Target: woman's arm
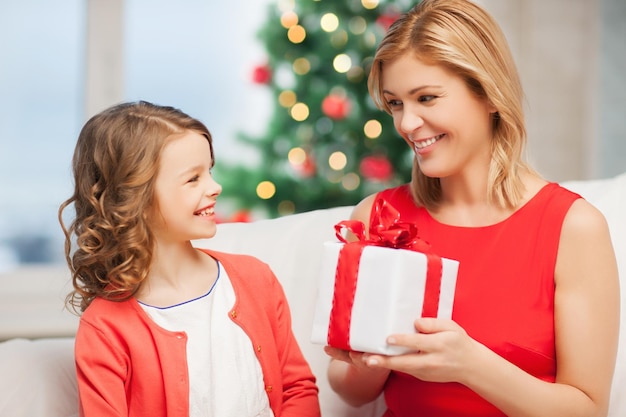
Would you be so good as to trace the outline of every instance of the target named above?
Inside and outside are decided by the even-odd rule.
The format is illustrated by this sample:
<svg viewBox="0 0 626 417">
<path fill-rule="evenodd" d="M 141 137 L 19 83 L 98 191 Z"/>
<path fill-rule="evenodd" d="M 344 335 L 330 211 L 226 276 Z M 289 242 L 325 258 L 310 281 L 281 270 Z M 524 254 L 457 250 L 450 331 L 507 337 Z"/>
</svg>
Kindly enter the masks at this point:
<svg viewBox="0 0 626 417">
<path fill-rule="evenodd" d="M 326 346 L 325 351 L 331 358 L 327 374 L 330 386 L 342 399 L 353 406 L 360 406 L 375 400 L 382 392 L 385 383 L 389 374 L 389 369 L 373 369 L 366 366 L 363 360 L 363 354 L 359 352 L 347 351 Z M 364 223 L 367 231 L 372 206 L 376 195 L 371 195 L 356 205 L 351 215 L 350 220 L 358 220 Z M 345 237 L 348 241 L 355 239 L 350 234 Z"/>
<path fill-rule="evenodd" d="M 358 407 L 373 401 L 382 393 L 386 381 L 390 372 L 388 369 L 380 368 L 379 369 L 366 366 L 363 357 L 363 353 L 343 350 L 326 346 L 325 351 L 331 358 L 328 369 L 328 379 L 331 387 L 344 401 L 353 406 Z"/>
<path fill-rule="evenodd" d="M 619 285 L 616 261 L 606 221 L 600 212 L 581 198 L 573 204 L 564 221 L 560 242 L 555 273 L 555 322 L 557 365 L 556 384 L 549 384 L 533 379 L 519 370 L 496 365 L 494 377 L 509 371 L 512 375 L 505 391 L 502 383 L 489 377 L 475 387 L 478 393 L 512 416 L 606 416 L 616 356 L 619 327 Z"/>
</svg>

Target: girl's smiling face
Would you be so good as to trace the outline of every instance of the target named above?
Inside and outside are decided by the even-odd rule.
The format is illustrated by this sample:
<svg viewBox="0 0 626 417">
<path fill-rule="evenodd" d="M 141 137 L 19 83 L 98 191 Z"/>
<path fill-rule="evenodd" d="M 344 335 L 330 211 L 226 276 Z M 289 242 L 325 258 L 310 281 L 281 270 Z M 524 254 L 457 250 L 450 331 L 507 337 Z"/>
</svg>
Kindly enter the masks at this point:
<svg viewBox="0 0 626 417">
<path fill-rule="evenodd" d="M 187 131 L 169 138 L 161 153 L 158 172 L 154 185 L 155 209 L 151 218 L 153 231 L 157 240 L 186 241 L 194 239 L 211 237 L 215 234 L 216 226 L 214 208 L 217 197 L 221 192 L 222 188 L 212 177 L 213 160 L 208 139 L 195 131 Z"/>
<path fill-rule="evenodd" d="M 483 99 L 477 97 L 468 87 L 463 79 L 441 66 L 427 64 L 417 58 L 413 54 L 407 53 L 392 61 L 384 63 L 382 70 L 382 88 L 384 98 L 390 108 L 396 130 L 415 152 L 421 171 L 429 177 L 441 178 L 463 173 L 467 169 L 472 170 L 477 169 L 488 170 L 491 157 L 492 114 L 497 110 Z"/>
</svg>

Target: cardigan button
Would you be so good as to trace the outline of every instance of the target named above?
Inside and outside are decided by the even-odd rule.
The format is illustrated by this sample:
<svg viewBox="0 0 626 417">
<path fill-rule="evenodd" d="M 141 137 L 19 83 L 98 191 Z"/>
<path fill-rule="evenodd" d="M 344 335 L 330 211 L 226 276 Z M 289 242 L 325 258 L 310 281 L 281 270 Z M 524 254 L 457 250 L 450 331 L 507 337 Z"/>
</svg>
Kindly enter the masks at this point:
<svg viewBox="0 0 626 417">
<path fill-rule="evenodd" d="M 230 314 L 232 315 L 230 316 L 234 319 L 235 318 L 237 318 L 237 312 L 236 310 L 232 310 Z"/>
<path fill-rule="evenodd" d="M 259 346 L 258 344 L 257 348 L 257 352 L 259 352 L 260 353 L 262 349 L 260 344 Z"/>
<path fill-rule="evenodd" d="M 273 389 L 274 388 L 270 385 L 269 385 L 267 386 L 266 387 L 266 392 L 271 393 Z"/>
</svg>

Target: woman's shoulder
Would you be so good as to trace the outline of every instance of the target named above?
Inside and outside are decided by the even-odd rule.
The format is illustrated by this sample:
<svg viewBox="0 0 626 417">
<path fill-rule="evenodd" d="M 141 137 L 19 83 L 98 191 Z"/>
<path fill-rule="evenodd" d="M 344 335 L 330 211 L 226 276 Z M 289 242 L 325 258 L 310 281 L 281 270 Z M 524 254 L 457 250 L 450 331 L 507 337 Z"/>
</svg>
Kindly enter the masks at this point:
<svg viewBox="0 0 626 417">
<path fill-rule="evenodd" d="M 354 207 L 351 214 L 350 219 L 353 220 L 358 220 L 364 222 L 366 225 L 369 220 L 370 215 L 372 207 L 377 197 L 377 194 L 371 194 L 364 198 L 358 203 Z"/>
<path fill-rule="evenodd" d="M 398 186 L 384 189 L 378 192 L 368 195 L 355 205 L 351 217 L 352 220 L 359 220 L 367 224 L 369 220 L 372 208 L 377 199 L 384 199 L 393 205 L 400 205 L 407 203 L 414 204 L 413 201 L 409 184 L 403 184 Z"/>
<path fill-rule="evenodd" d="M 574 199 L 565 217 L 563 225 L 563 232 L 568 233 L 581 238 L 605 237 L 609 234 L 608 224 L 605 217 L 599 209 L 583 198 L 564 188 L 560 189 L 572 194 Z"/>
</svg>

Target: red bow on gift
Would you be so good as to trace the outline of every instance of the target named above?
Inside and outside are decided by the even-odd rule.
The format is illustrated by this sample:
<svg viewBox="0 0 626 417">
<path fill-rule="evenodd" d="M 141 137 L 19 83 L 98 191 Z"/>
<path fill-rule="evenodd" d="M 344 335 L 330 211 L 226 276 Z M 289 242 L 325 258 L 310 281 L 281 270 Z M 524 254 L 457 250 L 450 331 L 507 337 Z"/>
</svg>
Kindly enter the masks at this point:
<svg viewBox="0 0 626 417">
<path fill-rule="evenodd" d="M 400 214 L 398 210 L 385 200 L 381 199 L 377 199 L 374 206 L 372 216 L 370 223 L 369 238 L 365 238 L 365 226 L 362 221 L 352 220 L 347 220 L 339 222 L 335 226 L 336 235 L 339 240 L 345 243 L 349 243 L 342 234 L 344 228 L 350 231 L 357 239 L 357 241 L 368 245 L 380 246 L 401 249 L 407 249 L 427 253 L 431 251 L 430 246 L 427 242 L 419 238 L 417 234 L 417 226 L 412 223 L 400 221 Z"/>
<path fill-rule="evenodd" d="M 363 249 L 369 245 L 417 251 L 423 253 L 427 256 L 427 273 L 424 300 L 422 308 L 422 317 L 436 317 L 438 309 L 442 274 L 442 261 L 440 257 L 432 253 L 430 244 L 418 237 L 416 224 L 400 221 L 400 213 L 384 199 L 376 199 L 370 223 L 369 237 L 365 238 L 365 226 L 362 221 L 352 220 L 341 221 L 335 225 L 336 237 L 345 244 L 340 252 L 336 272 L 334 293 L 329 325 L 328 340 L 329 345 L 351 351 L 349 340 L 351 315 L 357 285 L 359 262 Z M 345 239 L 342 233 L 344 228 L 349 230 L 358 240 L 349 242 Z"/>
</svg>

